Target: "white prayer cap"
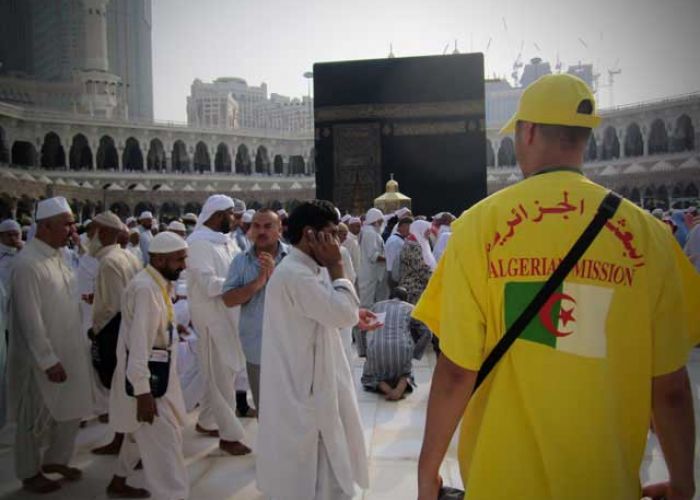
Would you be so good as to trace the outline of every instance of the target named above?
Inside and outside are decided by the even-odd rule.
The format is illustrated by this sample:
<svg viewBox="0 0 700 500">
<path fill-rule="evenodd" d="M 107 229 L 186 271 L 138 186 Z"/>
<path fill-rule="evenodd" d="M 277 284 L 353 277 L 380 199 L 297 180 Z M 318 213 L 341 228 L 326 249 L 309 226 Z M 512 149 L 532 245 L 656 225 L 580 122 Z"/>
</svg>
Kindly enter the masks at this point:
<svg viewBox="0 0 700 500">
<path fill-rule="evenodd" d="M 334 207 L 338 220 L 340 220 L 342 216 L 340 210 L 336 207 Z"/>
<path fill-rule="evenodd" d="M 181 236 L 169 231 L 165 231 L 157 234 L 151 241 L 149 247 L 148 252 L 152 254 L 168 254 L 189 248 L 186 242 Z"/>
<path fill-rule="evenodd" d="M 288 217 L 288 214 L 286 210 L 285 209 L 281 209 L 277 211 L 277 214 L 280 218 L 284 217 Z"/>
<path fill-rule="evenodd" d="M 202 225 L 210 219 L 214 213 L 234 208 L 234 203 L 231 197 L 220 194 L 216 194 L 210 196 L 206 201 L 199 215 L 197 222 L 198 225 Z"/>
<path fill-rule="evenodd" d="M 140 232 L 138 228 L 136 227 L 132 228 L 129 230 L 130 234 L 140 234 Z"/>
<path fill-rule="evenodd" d="M 659 208 L 656 208 L 652 210 L 651 214 L 655 217 L 661 220 L 664 214 L 664 213 L 663 209 Z"/>
<path fill-rule="evenodd" d="M 358 217 L 351 217 L 348 222 L 347 224 L 349 225 L 356 224 L 361 224 L 362 222 L 360 218 Z"/>
<path fill-rule="evenodd" d="M 239 214 L 244 213 L 246 210 L 246 203 L 241 200 L 237 198 L 233 198 L 234 208 L 234 213 Z"/>
<path fill-rule="evenodd" d="M 251 209 L 244 212 L 242 218 L 242 222 L 245 223 L 250 223 L 252 222 L 255 212 L 256 211 Z"/>
<path fill-rule="evenodd" d="M 21 231 L 21 227 L 15 220 L 11 219 L 6 219 L 0 223 L 0 233 L 8 232 L 13 231 Z"/>
<path fill-rule="evenodd" d="M 342 217 L 341 218 L 341 222 L 344 223 L 348 223 L 348 221 L 353 217 L 349 214 L 347 214 Z"/>
<path fill-rule="evenodd" d="M 124 226 L 121 221 L 117 215 L 110 211 L 106 211 L 101 213 L 94 217 L 94 221 L 100 225 L 112 228 L 118 230 L 122 230 Z"/>
<path fill-rule="evenodd" d="M 405 207 L 401 208 L 395 212 L 395 215 L 400 219 L 408 216 L 411 214 L 411 210 Z"/>
<path fill-rule="evenodd" d="M 383 215 L 382 211 L 376 208 L 370 208 L 366 214 L 365 223 L 368 225 L 373 224 L 379 221 L 383 221 Z"/>
<path fill-rule="evenodd" d="M 40 201 L 37 206 L 36 217 L 37 221 L 52 217 L 59 214 L 68 213 L 73 213 L 66 199 L 60 195 L 56 197 L 50 198 Z"/>
<path fill-rule="evenodd" d="M 171 231 L 186 232 L 187 230 L 184 224 L 183 223 L 176 220 L 172 220 L 167 227 L 167 230 Z"/>
<path fill-rule="evenodd" d="M 177 284 L 176 289 L 176 296 L 188 297 L 187 296 L 187 287 L 186 283 L 181 282 Z"/>
<path fill-rule="evenodd" d="M 153 215 L 152 212 L 148 211 L 144 211 L 139 215 L 138 220 L 153 219 Z"/>
<path fill-rule="evenodd" d="M 127 225 L 132 223 L 135 222 L 136 222 L 136 218 L 132 216 L 129 217 L 128 216 L 125 222 Z"/>
<path fill-rule="evenodd" d="M 183 221 L 186 222 L 190 222 L 195 223 L 197 222 L 197 218 L 196 214 L 189 212 L 191 213 L 186 213 L 182 218 Z"/>
</svg>

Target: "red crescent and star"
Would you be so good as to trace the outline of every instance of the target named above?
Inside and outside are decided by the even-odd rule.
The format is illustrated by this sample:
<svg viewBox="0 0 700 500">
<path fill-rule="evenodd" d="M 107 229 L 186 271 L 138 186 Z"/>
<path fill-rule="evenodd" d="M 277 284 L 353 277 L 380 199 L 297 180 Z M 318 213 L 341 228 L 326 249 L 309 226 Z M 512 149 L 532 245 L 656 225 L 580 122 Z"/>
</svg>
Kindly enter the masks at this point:
<svg viewBox="0 0 700 500">
<path fill-rule="evenodd" d="M 572 334 L 574 331 L 559 331 L 552 321 L 551 312 L 553 307 L 559 302 L 568 301 L 574 304 L 570 309 L 565 309 L 562 302 L 558 317 L 564 327 L 570 322 L 574 322 L 576 321 L 573 315 L 576 302 L 574 298 L 569 295 L 562 293 L 553 293 L 539 312 L 539 318 L 541 323 L 550 333 L 556 337 L 565 337 Z"/>
</svg>

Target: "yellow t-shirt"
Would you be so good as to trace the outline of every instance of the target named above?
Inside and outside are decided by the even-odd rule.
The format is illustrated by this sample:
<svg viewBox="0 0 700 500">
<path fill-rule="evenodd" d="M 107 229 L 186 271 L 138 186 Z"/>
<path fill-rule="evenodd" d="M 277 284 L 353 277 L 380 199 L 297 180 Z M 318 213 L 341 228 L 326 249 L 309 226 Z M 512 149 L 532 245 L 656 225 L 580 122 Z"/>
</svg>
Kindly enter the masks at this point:
<svg viewBox="0 0 700 500">
<path fill-rule="evenodd" d="M 685 364 L 689 350 L 700 338 L 698 315 L 700 308 L 700 279 L 665 226 L 628 201 L 624 202 L 564 282 L 507 352 L 471 400 L 462 420 L 459 450 L 460 469 L 469 498 L 482 499 L 599 499 L 639 499 L 639 470 L 650 422 L 651 377 L 675 371 Z M 447 249 L 413 314 L 439 336 L 443 353 L 456 364 L 474 372 L 560 262 L 593 217 L 607 190 L 574 171 L 553 171 L 531 177 L 478 203 L 456 220 Z"/>
</svg>

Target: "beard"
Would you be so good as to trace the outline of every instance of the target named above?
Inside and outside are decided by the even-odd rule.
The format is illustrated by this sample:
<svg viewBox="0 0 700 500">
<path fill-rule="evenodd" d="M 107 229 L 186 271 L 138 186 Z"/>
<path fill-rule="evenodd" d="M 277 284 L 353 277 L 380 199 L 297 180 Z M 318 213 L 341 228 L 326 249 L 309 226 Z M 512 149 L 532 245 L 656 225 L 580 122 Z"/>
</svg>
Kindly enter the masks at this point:
<svg viewBox="0 0 700 500">
<path fill-rule="evenodd" d="M 182 271 L 182 269 L 164 269 L 159 271 L 166 280 L 171 281 L 177 281 Z"/>
<path fill-rule="evenodd" d="M 95 257 L 98 252 L 104 247 L 98 237 L 97 232 L 88 240 L 87 249 L 89 256 Z"/>
<path fill-rule="evenodd" d="M 224 219 L 221 223 L 219 230 L 221 233 L 226 234 L 231 232 L 232 226 L 229 220 L 228 219 Z"/>
</svg>

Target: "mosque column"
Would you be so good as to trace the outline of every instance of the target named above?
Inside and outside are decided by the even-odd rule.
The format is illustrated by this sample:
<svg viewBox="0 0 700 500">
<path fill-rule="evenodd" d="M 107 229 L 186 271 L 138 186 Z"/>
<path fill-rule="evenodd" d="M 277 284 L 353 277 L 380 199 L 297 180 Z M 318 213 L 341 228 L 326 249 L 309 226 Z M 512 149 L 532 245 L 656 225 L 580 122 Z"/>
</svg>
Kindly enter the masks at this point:
<svg viewBox="0 0 700 500">
<path fill-rule="evenodd" d="M 625 142 L 626 134 L 624 129 L 616 129 L 616 134 L 618 139 L 619 145 L 619 158 L 622 159 L 626 157 L 625 152 Z"/>
<path fill-rule="evenodd" d="M 210 173 L 214 173 L 215 171 L 216 147 L 217 146 L 210 146 L 209 149 L 209 156 L 210 162 L 209 160 Z"/>
<path fill-rule="evenodd" d="M 493 144 L 494 158 L 494 167 L 497 168 L 500 166 L 499 163 L 499 155 L 498 155 L 500 147 L 501 141 L 499 140 L 494 140 Z"/>
<path fill-rule="evenodd" d="M 118 172 L 122 172 L 124 168 L 123 161 L 123 156 L 125 148 L 125 147 L 121 145 L 117 147 L 117 154 Z"/>
</svg>

